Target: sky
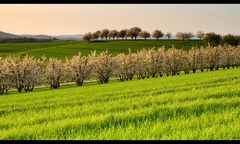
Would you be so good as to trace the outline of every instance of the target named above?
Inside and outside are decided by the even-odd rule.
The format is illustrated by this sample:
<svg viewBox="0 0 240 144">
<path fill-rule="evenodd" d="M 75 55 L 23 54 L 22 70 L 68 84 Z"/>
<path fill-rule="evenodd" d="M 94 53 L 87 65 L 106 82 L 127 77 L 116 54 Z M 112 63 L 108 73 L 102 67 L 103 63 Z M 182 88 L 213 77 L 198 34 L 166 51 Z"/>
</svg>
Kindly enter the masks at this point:
<svg viewBox="0 0 240 144">
<path fill-rule="evenodd" d="M 144 30 L 151 32 L 157 29 L 161 30 L 165 33 L 170 32 L 174 34 L 177 32 L 191 32 L 195 33 L 200 30 L 207 32 L 215 32 L 221 34 L 240 34 L 240 4 L 0 4 L 0 31 L 16 34 L 46 34 L 51 35 L 74 34 L 83 34 L 89 32 L 93 32 L 107 28 L 111 30 L 114 29 L 118 30 L 131 28 L 132 27 L 137 26 Z"/>
</svg>

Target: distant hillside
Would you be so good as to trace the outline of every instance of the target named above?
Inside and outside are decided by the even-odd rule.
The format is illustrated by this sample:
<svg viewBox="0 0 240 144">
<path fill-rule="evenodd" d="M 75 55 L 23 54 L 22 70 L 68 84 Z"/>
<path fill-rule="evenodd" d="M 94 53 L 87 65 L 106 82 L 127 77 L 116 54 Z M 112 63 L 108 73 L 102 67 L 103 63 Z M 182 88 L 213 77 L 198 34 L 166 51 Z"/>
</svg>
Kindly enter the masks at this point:
<svg viewBox="0 0 240 144">
<path fill-rule="evenodd" d="M 0 38 L 19 38 L 20 36 L 8 33 L 0 31 Z"/>
<path fill-rule="evenodd" d="M 27 35 L 29 34 L 17 35 L 13 34 L 0 31 L 0 37 L 1 39 L 8 38 L 17 38 L 24 37 L 38 39 L 48 39 L 52 38 L 52 36 L 46 35 Z"/>
<path fill-rule="evenodd" d="M 53 36 L 45 35 L 20 35 L 21 37 L 25 37 L 37 39 L 51 39 L 52 37 Z"/>
<path fill-rule="evenodd" d="M 81 40 L 83 36 L 82 34 L 77 34 L 79 35 L 62 35 L 54 36 L 52 37 L 57 38 L 61 40 Z"/>
<path fill-rule="evenodd" d="M 47 39 L 56 38 L 62 40 L 81 40 L 83 36 L 82 34 L 70 35 L 61 35 L 53 36 L 41 34 L 37 35 L 24 34 L 18 35 L 13 34 L 0 31 L 0 39 L 11 38 L 17 38 L 24 37 L 38 39 Z"/>
</svg>

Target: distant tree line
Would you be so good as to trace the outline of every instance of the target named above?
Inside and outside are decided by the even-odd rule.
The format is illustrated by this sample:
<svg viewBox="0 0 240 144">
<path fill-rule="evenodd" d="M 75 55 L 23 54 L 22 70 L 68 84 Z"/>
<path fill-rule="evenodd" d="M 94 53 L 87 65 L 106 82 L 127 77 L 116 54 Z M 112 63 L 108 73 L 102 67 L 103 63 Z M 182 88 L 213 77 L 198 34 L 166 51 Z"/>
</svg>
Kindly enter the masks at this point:
<svg viewBox="0 0 240 144">
<path fill-rule="evenodd" d="M 101 31 L 99 30 L 93 33 L 89 32 L 85 34 L 84 33 L 83 39 L 89 42 L 91 41 L 95 41 L 100 39 L 103 40 L 114 40 L 119 39 L 126 40 L 129 38 L 136 40 L 138 36 L 144 39 L 146 39 L 145 40 L 151 36 L 157 40 L 158 40 L 164 36 L 166 36 L 169 40 L 172 36 L 173 35 L 169 32 L 168 31 L 165 35 L 161 30 L 156 30 L 151 33 L 153 34 L 151 34 L 147 31 L 142 31 L 141 28 L 137 27 L 131 27 L 133 28 L 120 30 L 121 31 L 104 29 Z M 205 42 L 211 46 L 216 46 L 221 45 L 228 44 L 232 46 L 236 46 L 240 44 L 240 36 L 237 36 L 230 34 L 222 36 L 213 32 L 205 33 L 203 31 L 199 31 L 195 34 L 199 39 L 200 40 L 204 40 Z M 182 41 L 188 40 L 194 37 L 194 34 L 190 32 L 177 32 L 175 37 L 179 40 L 184 40 Z"/>
<path fill-rule="evenodd" d="M 189 74 L 191 70 L 194 74 L 198 70 L 202 71 L 207 70 L 217 70 L 220 68 L 240 67 L 240 46 L 233 46 L 227 45 L 219 46 L 221 45 L 214 47 L 209 46 L 205 48 L 198 48 L 194 47 L 188 51 L 174 48 L 166 49 L 163 47 L 158 49 L 154 48 L 148 49 L 143 49 L 135 53 L 131 52 L 131 50 L 126 54 L 121 53 L 114 57 L 106 51 L 99 54 L 95 51 L 86 56 L 81 54 L 75 55 L 65 61 L 55 58 L 48 59 L 44 57 L 37 59 L 33 57 L 26 55 L 22 57 L 18 56 L 8 56 L 4 58 L 0 57 L 0 94 L 7 94 L 11 88 L 15 88 L 19 92 L 25 91 L 29 92 L 33 91 L 36 85 L 48 84 L 51 89 L 59 88 L 61 82 L 75 82 L 79 87 L 88 79 L 95 79 L 101 84 L 108 83 L 109 79 L 114 76 L 120 81 L 125 81 L 132 80 L 135 75 L 139 79 L 151 78 L 173 75 L 171 76 L 179 75 L 182 70 L 185 74 Z"/>
<path fill-rule="evenodd" d="M 0 43 L 19 43 L 34 42 L 47 42 L 59 40 L 60 39 L 55 38 L 45 39 L 40 39 L 25 37 L 21 37 L 17 38 L 0 38 Z"/>
</svg>

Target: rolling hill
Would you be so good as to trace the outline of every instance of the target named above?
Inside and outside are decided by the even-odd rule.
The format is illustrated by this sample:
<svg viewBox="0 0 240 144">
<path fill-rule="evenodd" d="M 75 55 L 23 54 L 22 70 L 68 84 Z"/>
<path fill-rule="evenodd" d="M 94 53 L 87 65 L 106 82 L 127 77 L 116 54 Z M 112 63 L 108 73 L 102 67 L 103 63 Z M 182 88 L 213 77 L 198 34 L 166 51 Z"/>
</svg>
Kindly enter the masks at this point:
<svg viewBox="0 0 240 144">
<path fill-rule="evenodd" d="M 51 39 L 52 37 L 53 36 L 43 35 L 19 35 L 22 37 L 32 38 L 37 39 Z"/>
<path fill-rule="evenodd" d="M 0 31 L 0 38 L 17 38 L 24 37 L 38 39 L 44 39 L 57 38 L 61 40 L 81 40 L 83 36 L 82 34 L 68 35 L 58 35 L 54 36 L 41 34 L 36 35 L 24 34 L 18 35 L 4 32 Z"/>
<path fill-rule="evenodd" d="M 170 48 L 174 45 L 177 48 L 179 48 L 187 50 L 194 46 L 198 47 L 205 46 L 207 45 L 202 41 L 194 40 L 185 41 L 177 40 L 157 40 L 159 41 L 153 40 L 116 40 L 112 41 L 113 40 L 109 41 L 88 42 L 82 41 L 71 41 L 49 42 L 45 42 L 23 43 L 4 43 L 0 44 L 0 56 L 6 56 L 15 54 L 19 55 L 26 54 L 32 55 L 36 57 L 40 57 L 44 55 L 48 57 L 55 57 L 60 58 L 64 60 L 66 56 L 67 57 L 72 57 L 70 56 L 75 55 L 79 52 L 83 53 L 84 55 L 88 54 L 92 51 L 96 50 L 98 54 L 99 53 L 108 50 L 111 54 L 115 55 L 121 53 L 128 53 L 128 49 L 130 48 L 133 52 L 136 52 L 141 49 L 146 48 L 150 48 L 154 47 L 158 48 L 163 46 L 164 44 L 165 48 Z"/>
<path fill-rule="evenodd" d="M 60 35 L 54 36 L 52 37 L 57 38 L 61 40 L 81 40 L 83 36 L 82 34 L 77 34 L 79 35 L 75 34 L 77 35 Z"/>
<path fill-rule="evenodd" d="M 0 38 L 19 38 L 20 36 L 19 35 L 15 35 L 13 34 L 0 31 Z"/>
</svg>

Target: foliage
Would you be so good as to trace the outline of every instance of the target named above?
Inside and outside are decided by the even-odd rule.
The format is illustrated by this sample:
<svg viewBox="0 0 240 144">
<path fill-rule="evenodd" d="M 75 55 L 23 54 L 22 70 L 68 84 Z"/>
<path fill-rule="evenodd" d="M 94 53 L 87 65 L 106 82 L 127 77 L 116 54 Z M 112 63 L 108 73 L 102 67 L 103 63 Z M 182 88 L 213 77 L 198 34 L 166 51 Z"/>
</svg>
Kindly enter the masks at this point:
<svg viewBox="0 0 240 144">
<path fill-rule="evenodd" d="M 94 32 L 92 35 L 93 39 L 95 40 L 99 38 L 101 33 L 101 31 L 97 30 L 99 31 Z"/>
<path fill-rule="evenodd" d="M 91 33 L 90 32 L 85 34 L 84 33 L 83 40 L 89 41 L 87 42 L 91 42 L 90 41 L 93 37 Z"/>
<path fill-rule="evenodd" d="M 204 38 L 205 34 L 203 31 L 198 31 L 196 34 L 197 37 L 201 40 Z"/>
<path fill-rule="evenodd" d="M 163 34 L 161 30 L 155 30 L 152 35 L 152 36 L 158 40 L 160 38 L 164 36 L 164 32 Z"/>
<path fill-rule="evenodd" d="M 104 36 L 106 40 L 107 40 L 109 32 L 109 30 L 107 29 L 103 29 L 101 32 L 100 36 L 103 40 Z"/>
<path fill-rule="evenodd" d="M 171 37 L 173 35 L 169 32 L 168 31 L 165 35 L 168 37 L 168 41 Z"/>
<path fill-rule="evenodd" d="M 211 33 L 206 33 L 205 38 L 204 36 L 204 40 L 208 43 L 209 46 L 215 47 L 213 46 L 218 46 L 220 44 L 221 40 L 222 39 L 220 35 L 213 32 L 209 32 Z"/>
<path fill-rule="evenodd" d="M 121 53 L 114 57 L 115 65 L 115 67 L 114 72 L 117 77 L 120 81 L 124 81 L 127 80 L 125 81 L 132 80 L 134 76 L 134 75 L 136 72 L 136 66 L 135 68 L 137 60 L 136 54 L 132 53 L 130 49 L 129 48 L 129 53 L 126 55 Z"/>
<path fill-rule="evenodd" d="M 177 32 L 176 35 L 177 39 L 186 40 L 187 40 L 193 37 L 194 35 L 190 32 Z"/>
<path fill-rule="evenodd" d="M 145 39 L 150 37 L 150 33 L 146 31 L 142 31 L 140 34 L 140 37 L 145 38 L 143 39 L 147 40 Z"/>
<path fill-rule="evenodd" d="M 111 30 L 108 34 L 109 38 L 113 37 L 112 38 L 114 41 L 115 37 L 119 36 L 118 35 L 118 31 L 116 30 Z"/>
<path fill-rule="evenodd" d="M 79 54 L 75 56 L 68 60 L 67 58 L 65 64 L 64 63 L 65 68 L 66 72 L 65 70 L 66 75 L 70 75 L 70 76 L 76 83 L 76 85 L 81 86 L 86 79 L 89 78 L 93 68 L 92 62 L 93 58 L 93 55 L 83 56 L 79 51 Z"/>
<path fill-rule="evenodd" d="M 240 41 L 237 36 L 236 36 L 229 34 L 227 35 L 225 35 L 222 40 L 222 43 L 225 44 L 233 46 L 238 46 Z"/>
<path fill-rule="evenodd" d="M 46 79 L 48 84 L 49 84 L 51 89 L 55 89 L 60 87 L 60 81 L 64 71 L 63 66 L 63 64 L 61 60 L 54 58 L 50 58 L 49 60 L 45 62 L 45 68 L 44 75 Z"/>
<path fill-rule="evenodd" d="M 94 58 L 93 65 L 94 67 L 94 71 L 96 75 L 98 82 L 102 84 L 104 83 L 108 83 L 109 79 L 112 74 L 114 63 L 113 59 L 109 53 L 107 52 L 109 51 L 104 51 L 106 52 L 101 52 L 99 55 Z M 95 52 L 92 54 L 95 55 Z"/>
<path fill-rule="evenodd" d="M 126 29 L 124 29 L 118 32 L 118 37 L 121 37 L 123 40 L 126 36 L 126 34 L 128 30 Z"/>
</svg>

